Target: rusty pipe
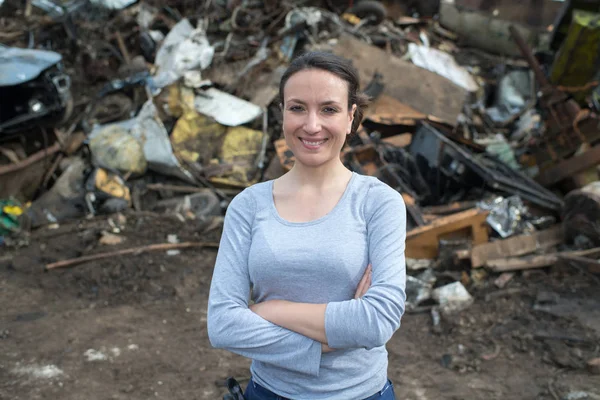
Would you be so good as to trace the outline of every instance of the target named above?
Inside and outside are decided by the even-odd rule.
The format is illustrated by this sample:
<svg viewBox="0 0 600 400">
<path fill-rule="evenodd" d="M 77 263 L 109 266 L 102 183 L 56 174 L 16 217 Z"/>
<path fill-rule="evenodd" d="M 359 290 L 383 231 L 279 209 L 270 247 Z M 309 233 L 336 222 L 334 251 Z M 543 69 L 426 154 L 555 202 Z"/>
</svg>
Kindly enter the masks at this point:
<svg viewBox="0 0 600 400">
<path fill-rule="evenodd" d="M 0 176 L 20 170 L 56 153 L 61 150 L 60 143 L 56 142 L 55 144 L 43 150 L 37 152 L 25 159 L 19 162 L 6 165 L 0 166 Z"/>
<path fill-rule="evenodd" d="M 534 56 L 529 46 L 515 27 L 512 25 L 508 28 L 512 36 L 520 50 L 523 56 L 527 61 L 530 67 L 534 72 L 539 83 L 543 87 L 549 86 L 549 82 L 536 58 Z"/>
</svg>

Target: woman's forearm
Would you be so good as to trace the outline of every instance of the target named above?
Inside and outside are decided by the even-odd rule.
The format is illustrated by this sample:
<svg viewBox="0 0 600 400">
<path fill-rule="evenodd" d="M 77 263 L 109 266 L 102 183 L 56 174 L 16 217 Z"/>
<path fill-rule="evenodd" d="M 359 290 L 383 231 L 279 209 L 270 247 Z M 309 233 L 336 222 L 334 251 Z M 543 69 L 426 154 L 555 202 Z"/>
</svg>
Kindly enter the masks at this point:
<svg viewBox="0 0 600 400">
<path fill-rule="evenodd" d="M 264 302 L 252 305 L 250 309 L 266 320 L 272 323 L 320 342 L 327 345 L 327 339 L 325 331 L 325 316 L 326 304 L 295 303 L 283 300 L 271 300 Z"/>
</svg>

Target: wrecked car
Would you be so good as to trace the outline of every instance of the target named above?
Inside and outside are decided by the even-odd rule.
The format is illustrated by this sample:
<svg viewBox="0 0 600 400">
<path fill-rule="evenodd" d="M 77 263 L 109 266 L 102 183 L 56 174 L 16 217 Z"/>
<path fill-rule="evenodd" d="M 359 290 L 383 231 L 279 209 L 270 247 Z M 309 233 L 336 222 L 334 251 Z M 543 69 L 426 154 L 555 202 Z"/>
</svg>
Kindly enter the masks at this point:
<svg viewBox="0 0 600 400">
<path fill-rule="evenodd" d="M 72 110 L 72 100 L 70 90 L 71 83 L 70 78 L 65 71 L 62 62 L 62 56 L 56 52 L 33 49 L 25 49 L 0 45 L 0 134 L 13 132 L 29 128 L 33 126 L 41 126 L 60 123 L 68 118 Z"/>
</svg>

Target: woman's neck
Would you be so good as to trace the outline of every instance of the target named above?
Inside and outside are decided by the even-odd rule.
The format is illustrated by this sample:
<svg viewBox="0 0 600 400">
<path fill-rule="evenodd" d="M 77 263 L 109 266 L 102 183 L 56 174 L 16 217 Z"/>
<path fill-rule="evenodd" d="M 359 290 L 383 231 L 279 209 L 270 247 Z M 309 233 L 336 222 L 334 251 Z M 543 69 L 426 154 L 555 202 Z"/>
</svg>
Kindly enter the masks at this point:
<svg viewBox="0 0 600 400">
<path fill-rule="evenodd" d="M 340 160 L 332 160 L 332 162 L 318 167 L 308 167 L 296 162 L 288 174 L 288 179 L 301 186 L 325 187 L 337 184 L 342 180 L 347 180 L 351 177 L 352 172 L 346 168 Z"/>
</svg>

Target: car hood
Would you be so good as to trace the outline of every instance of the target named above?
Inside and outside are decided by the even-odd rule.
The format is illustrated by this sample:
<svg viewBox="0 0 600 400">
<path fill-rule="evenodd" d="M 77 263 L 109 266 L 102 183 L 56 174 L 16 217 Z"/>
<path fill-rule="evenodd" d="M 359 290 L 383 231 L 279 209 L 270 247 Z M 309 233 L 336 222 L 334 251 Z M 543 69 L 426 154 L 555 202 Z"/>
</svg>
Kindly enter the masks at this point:
<svg viewBox="0 0 600 400">
<path fill-rule="evenodd" d="M 33 49 L 25 49 L 10 47 L 0 46 L 0 86 L 8 86 L 17 85 L 31 80 L 36 78 L 45 70 L 58 63 L 62 60 L 62 56 L 56 52 Z"/>
</svg>

